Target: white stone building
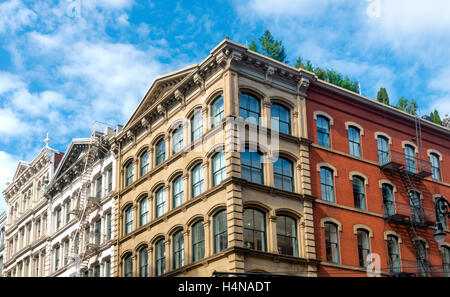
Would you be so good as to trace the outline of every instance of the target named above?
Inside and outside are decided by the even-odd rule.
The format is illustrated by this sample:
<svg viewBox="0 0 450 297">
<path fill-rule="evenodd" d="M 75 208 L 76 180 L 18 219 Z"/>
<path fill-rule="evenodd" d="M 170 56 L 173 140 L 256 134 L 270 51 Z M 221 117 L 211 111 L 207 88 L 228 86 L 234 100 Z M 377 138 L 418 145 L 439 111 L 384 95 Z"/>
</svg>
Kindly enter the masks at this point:
<svg viewBox="0 0 450 297">
<path fill-rule="evenodd" d="M 3 268 L 4 256 L 3 258 L 5 243 L 5 237 L 6 217 L 6 211 L 0 214 L 0 277 L 3 276 Z"/>
<path fill-rule="evenodd" d="M 115 161 L 114 156 L 108 148 L 100 143 L 106 144 L 105 137 L 98 141 L 93 138 L 73 139 L 67 150 L 52 180 L 46 189 L 46 195 L 49 200 L 50 218 L 50 228 L 52 235 L 49 242 L 49 276 L 91 276 L 98 277 L 111 276 L 111 265 L 114 255 L 113 242 L 114 202 L 113 195 L 115 187 Z M 111 128 L 110 133 L 114 133 Z"/>
<path fill-rule="evenodd" d="M 47 144 L 31 162 L 26 162 L 20 161 L 18 165 L 12 181 L 3 191 L 3 195 L 7 204 L 7 221 L 5 231 L 5 249 L 3 253 L 3 276 L 46 276 L 48 271 L 47 267 L 48 263 L 48 240 L 50 239 L 49 224 L 50 210 L 48 202 L 44 196 L 42 190 L 53 175 L 63 155 L 58 151 L 48 147 L 49 139 L 46 139 Z"/>
</svg>

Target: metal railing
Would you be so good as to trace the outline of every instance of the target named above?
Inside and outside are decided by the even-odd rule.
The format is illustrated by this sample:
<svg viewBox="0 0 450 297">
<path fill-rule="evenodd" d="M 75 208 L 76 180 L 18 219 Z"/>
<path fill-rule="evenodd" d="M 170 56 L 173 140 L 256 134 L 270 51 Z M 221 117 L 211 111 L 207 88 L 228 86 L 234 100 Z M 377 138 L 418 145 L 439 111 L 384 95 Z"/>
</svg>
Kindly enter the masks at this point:
<svg viewBox="0 0 450 297">
<path fill-rule="evenodd" d="M 394 151 L 390 151 L 389 156 L 383 155 L 383 168 L 392 169 L 399 169 L 425 177 L 431 175 L 432 171 L 431 167 L 431 163 L 425 160 L 410 156 L 405 155 L 403 152 Z"/>
<path fill-rule="evenodd" d="M 405 276 L 426 277 L 445 277 L 446 274 L 442 265 L 432 265 L 429 261 L 425 259 L 419 260 L 400 260 L 401 264 L 401 272 L 395 271 L 389 273 L 393 276 Z"/>
<path fill-rule="evenodd" d="M 429 224 L 434 223 L 435 219 L 435 210 L 431 208 L 426 208 L 422 206 L 412 206 L 409 204 L 391 201 L 383 201 L 384 214 L 387 218 L 395 220 L 402 220 L 406 217 L 409 217 L 413 223 L 422 224 Z"/>
</svg>

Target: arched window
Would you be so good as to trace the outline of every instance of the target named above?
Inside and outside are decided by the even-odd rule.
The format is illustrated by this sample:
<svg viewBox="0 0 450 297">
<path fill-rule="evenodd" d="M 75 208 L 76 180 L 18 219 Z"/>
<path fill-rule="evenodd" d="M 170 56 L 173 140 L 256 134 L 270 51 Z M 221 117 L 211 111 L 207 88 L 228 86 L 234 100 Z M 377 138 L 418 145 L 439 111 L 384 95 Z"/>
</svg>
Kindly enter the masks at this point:
<svg viewBox="0 0 450 297">
<path fill-rule="evenodd" d="M 296 220 L 288 216 L 277 216 L 276 222 L 277 238 L 277 243 L 278 253 L 285 255 L 298 256 L 297 230 L 296 224 Z"/>
<path fill-rule="evenodd" d="M 321 189 L 322 195 L 322 200 L 331 202 L 335 202 L 334 185 L 333 175 L 333 171 L 328 168 L 324 167 L 321 167 L 320 170 Z"/>
<path fill-rule="evenodd" d="M 212 168 L 213 186 L 215 186 L 221 183 L 225 178 L 226 173 L 225 170 L 225 157 L 224 152 L 216 152 L 212 158 Z"/>
<path fill-rule="evenodd" d="M 387 244 L 389 261 L 390 273 L 399 273 L 401 272 L 400 259 L 399 250 L 398 239 L 396 236 L 392 235 L 388 235 L 387 238 Z"/>
<path fill-rule="evenodd" d="M 377 137 L 378 147 L 378 151 L 379 163 L 384 164 L 389 163 L 390 158 L 389 147 L 389 140 L 384 136 L 379 136 Z"/>
<path fill-rule="evenodd" d="M 155 148 L 155 156 L 156 166 L 160 165 L 161 164 L 165 161 L 165 143 L 164 139 L 162 139 L 158 141 Z"/>
<path fill-rule="evenodd" d="M 142 277 L 148 277 L 148 253 L 146 245 L 145 247 L 141 248 L 139 252 L 139 276 Z"/>
<path fill-rule="evenodd" d="M 196 140 L 202 136 L 203 132 L 203 122 L 202 113 L 201 109 L 196 109 L 198 110 L 194 111 L 194 114 L 191 119 L 191 140 L 192 142 Z"/>
<path fill-rule="evenodd" d="M 205 242 L 203 221 L 199 221 L 193 225 L 192 228 L 192 244 L 193 262 L 197 261 L 203 258 L 204 256 Z"/>
<path fill-rule="evenodd" d="M 132 205 L 125 210 L 125 234 L 128 234 L 132 232 L 133 230 L 133 210 Z"/>
<path fill-rule="evenodd" d="M 383 205 L 383 207 L 385 216 L 391 216 L 395 214 L 395 208 L 393 194 L 393 188 L 391 185 L 387 184 L 382 184 Z"/>
<path fill-rule="evenodd" d="M 360 267 L 367 267 L 368 264 L 367 257 L 370 253 L 369 232 L 363 229 L 358 229 L 357 232 L 358 253 Z"/>
<path fill-rule="evenodd" d="M 160 239 L 159 241 L 155 243 L 155 275 L 157 276 L 161 275 L 165 273 L 165 246 L 164 239 Z"/>
<path fill-rule="evenodd" d="M 128 186 L 132 184 L 133 183 L 134 175 L 134 166 L 133 162 L 130 162 L 126 167 L 125 171 L 126 173 L 125 186 Z"/>
<path fill-rule="evenodd" d="M 350 126 L 348 130 L 349 136 L 349 142 L 350 154 L 354 156 L 361 157 L 361 149 L 360 134 L 360 130 L 357 128 L 353 126 Z"/>
<path fill-rule="evenodd" d="M 181 151 L 183 147 L 183 127 L 181 126 L 172 132 L 172 153 L 175 154 Z"/>
<path fill-rule="evenodd" d="M 240 95 L 239 100 L 239 108 L 240 106 L 239 114 L 245 121 L 258 125 L 259 125 L 261 111 L 260 110 L 260 101 L 256 98 L 251 95 L 245 93 Z"/>
<path fill-rule="evenodd" d="M 149 166 L 149 155 L 147 151 L 145 151 L 140 157 L 140 176 L 144 176 L 147 172 L 148 174 Z"/>
<path fill-rule="evenodd" d="M 126 256 L 123 262 L 124 264 L 124 277 L 131 277 L 133 276 L 132 265 L 133 267 L 132 258 L 131 254 L 127 255 L 129 256 Z"/>
<path fill-rule="evenodd" d="M 411 172 L 416 173 L 416 167 L 415 148 L 412 146 L 407 144 L 404 148 L 405 153 L 405 157 L 406 169 Z"/>
<path fill-rule="evenodd" d="M 446 246 L 442 246 L 442 259 L 444 274 L 446 277 L 450 277 L 450 248 Z"/>
<path fill-rule="evenodd" d="M 175 208 L 179 206 L 183 203 L 184 197 L 184 185 L 182 176 L 178 176 L 173 182 L 173 204 L 173 208 Z"/>
<path fill-rule="evenodd" d="M 417 264 L 418 270 L 418 276 L 421 277 L 427 277 L 428 275 L 429 264 L 427 259 L 426 244 L 424 241 L 420 240 L 416 240 L 416 243 L 418 248 L 418 252 L 416 255 Z"/>
<path fill-rule="evenodd" d="M 213 217 L 214 242 L 214 252 L 217 253 L 227 248 L 228 247 L 227 226 L 226 211 L 222 210 Z"/>
<path fill-rule="evenodd" d="M 436 180 L 441 181 L 441 175 L 439 157 L 437 154 L 433 153 L 430 154 L 430 155 L 431 166 L 432 174 L 432 178 Z"/>
<path fill-rule="evenodd" d="M 366 208 L 365 190 L 364 183 L 364 179 L 358 176 L 353 176 L 353 186 L 354 204 L 355 208 L 362 209 L 360 210 L 365 210 Z"/>
<path fill-rule="evenodd" d="M 241 166 L 242 178 L 255 183 L 263 184 L 263 165 L 261 161 L 261 154 L 258 152 L 251 152 L 247 149 L 243 152 L 241 152 Z"/>
<path fill-rule="evenodd" d="M 184 240 L 182 231 L 180 230 L 173 235 L 173 269 L 177 269 L 183 266 L 184 264 Z"/>
<path fill-rule="evenodd" d="M 193 168 L 191 173 L 192 179 L 192 197 L 195 197 L 204 192 L 204 180 L 203 169 L 202 164 L 198 164 Z"/>
<path fill-rule="evenodd" d="M 165 205 L 165 191 L 163 187 L 161 187 L 156 191 L 155 196 L 156 196 L 155 203 L 155 212 L 156 210 L 155 216 L 158 217 L 164 214 L 166 210 Z"/>
<path fill-rule="evenodd" d="M 422 206 L 420 200 L 420 195 L 418 192 L 414 191 L 409 191 L 410 203 L 411 213 L 413 222 L 420 223 L 422 222 L 423 216 L 423 211 Z"/>
<path fill-rule="evenodd" d="M 248 248 L 262 251 L 266 251 L 266 231 L 265 214 L 255 209 L 244 209 L 244 245 Z"/>
<path fill-rule="evenodd" d="M 330 124 L 329 120 L 325 117 L 321 116 L 317 116 L 317 123 L 318 143 L 319 145 L 330 148 L 331 147 L 330 136 Z"/>
<path fill-rule="evenodd" d="M 211 103 L 211 107 L 212 127 L 214 127 L 218 125 L 224 117 L 224 104 L 223 97 L 221 96 L 217 98 Z"/>
<path fill-rule="evenodd" d="M 272 104 L 271 107 L 271 128 L 276 131 L 287 134 L 291 134 L 291 127 L 290 110 L 287 108 L 281 105 L 277 104 Z"/>
<path fill-rule="evenodd" d="M 142 226 L 148 223 L 148 212 L 149 214 L 148 205 L 148 200 L 146 196 L 145 198 L 141 199 L 140 204 L 139 202 L 140 220 L 140 226 Z"/>
<path fill-rule="evenodd" d="M 339 264 L 340 260 L 339 259 L 339 250 L 338 231 L 338 227 L 335 223 L 325 222 L 324 225 L 325 240 L 326 258 L 327 262 Z"/>
<path fill-rule="evenodd" d="M 285 158 L 279 157 L 273 166 L 274 166 L 274 184 L 276 188 L 281 189 L 287 191 L 294 191 L 293 167 L 293 163 Z"/>
</svg>

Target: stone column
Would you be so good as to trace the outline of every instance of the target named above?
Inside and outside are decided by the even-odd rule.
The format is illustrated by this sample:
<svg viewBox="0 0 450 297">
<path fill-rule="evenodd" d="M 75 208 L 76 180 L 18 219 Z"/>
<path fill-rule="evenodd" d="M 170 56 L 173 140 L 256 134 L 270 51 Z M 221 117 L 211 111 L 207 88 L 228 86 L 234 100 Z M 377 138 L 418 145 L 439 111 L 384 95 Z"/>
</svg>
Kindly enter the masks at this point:
<svg viewBox="0 0 450 297">
<path fill-rule="evenodd" d="M 164 241 L 165 249 L 165 273 L 166 273 L 172 270 L 171 263 L 170 259 L 171 260 L 172 259 L 170 251 L 171 251 L 171 241 L 172 240 L 168 239 Z"/>
<path fill-rule="evenodd" d="M 270 252 L 278 254 L 277 237 L 277 228 L 276 221 L 277 217 L 276 217 L 275 213 L 271 213 L 269 217 L 269 226 L 268 238 L 270 238 L 270 242 L 268 242 L 268 249 L 266 249 Z"/>
<path fill-rule="evenodd" d="M 183 192 L 185 202 L 191 199 L 190 191 L 189 174 L 187 171 L 182 177 L 183 178 L 184 194 Z"/>
<path fill-rule="evenodd" d="M 189 234 L 190 234 L 189 230 L 185 230 L 187 231 L 183 231 L 184 249 L 184 265 L 187 265 L 191 263 L 192 257 L 191 246 L 191 242 Z"/>
<path fill-rule="evenodd" d="M 209 107 L 206 106 L 202 107 L 202 121 L 203 126 L 202 131 L 203 129 L 203 134 L 207 132 L 209 130 L 210 126 L 210 122 L 208 116 L 208 108 Z"/>
<path fill-rule="evenodd" d="M 210 170 L 209 169 L 209 161 L 207 160 L 203 162 L 203 166 L 204 184 L 204 192 L 211 188 Z"/>
<path fill-rule="evenodd" d="M 132 257 L 133 265 L 132 269 L 133 273 L 131 274 L 135 277 L 138 277 L 139 275 L 139 267 L 138 258 L 137 254 L 133 254 Z"/>
<path fill-rule="evenodd" d="M 165 202 L 166 200 L 164 214 L 168 212 L 173 208 L 172 201 L 170 193 L 170 189 L 171 189 L 170 185 L 167 181 L 164 187 L 164 188 Z"/>
<path fill-rule="evenodd" d="M 239 116 L 239 107 L 238 96 L 239 92 L 238 81 L 238 75 L 236 72 L 229 70 L 224 73 L 223 76 L 224 92 L 223 90 L 224 106 L 224 117 L 233 116 Z"/>
<path fill-rule="evenodd" d="M 154 151 L 153 147 L 151 147 L 148 149 L 149 159 L 149 171 L 153 169 L 154 167 L 154 160 L 153 155 Z"/>
<path fill-rule="evenodd" d="M 260 125 L 269 129 L 271 128 L 271 102 L 269 98 L 267 97 L 265 97 L 262 103 L 261 114 L 262 119 L 260 121 Z"/>
<path fill-rule="evenodd" d="M 156 217 L 156 208 L 155 203 L 156 203 L 154 198 L 155 196 L 154 192 L 150 193 L 149 194 L 149 199 L 150 217 L 150 221 L 154 220 Z"/>
<path fill-rule="evenodd" d="M 212 234 L 212 232 L 211 221 L 208 219 L 203 222 L 204 230 L 204 241 L 205 245 L 204 250 L 204 256 L 205 258 L 208 257 L 214 253 L 213 249 L 214 249 Z"/>
</svg>

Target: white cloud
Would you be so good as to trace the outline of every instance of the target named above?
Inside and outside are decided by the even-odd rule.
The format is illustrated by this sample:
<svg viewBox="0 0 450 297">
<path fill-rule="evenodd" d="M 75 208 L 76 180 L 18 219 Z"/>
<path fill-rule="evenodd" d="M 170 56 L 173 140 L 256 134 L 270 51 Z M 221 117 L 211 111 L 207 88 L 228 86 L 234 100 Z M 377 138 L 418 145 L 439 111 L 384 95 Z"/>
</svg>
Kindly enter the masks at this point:
<svg viewBox="0 0 450 297">
<path fill-rule="evenodd" d="M 22 82 L 20 77 L 11 73 L 7 72 L 0 72 L 0 95 L 1 95 L 8 92 L 23 88 L 24 87 L 24 83 Z"/>
<path fill-rule="evenodd" d="M 11 34 L 21 29 L 30 24 L 36 19 L 37 15 L 31 10 L 26 7 L 21 1 L 17 0 L 11 0 L 0 4 L 0 34 L 5 33 Z"/>
<path fill-rule="evenodd" d="M 16 168 L 18 164 L 19 159 L 3 151 L 0 151 L 0 165 L 1 163 L 0 170 L 0 213 L 1 213 L 6 210 L 6 203 L 3 196 L 2 192 L 6 187 L 6 182 L 11 182 L 13 176 Z"/>
<path fill-rule="evenodd" d="M 23 121 L 16 115 L 14 111 L 9 108 L 0 109 L 0 136 L 5 136 L 7 140 L 12 137 L 22 137 L 30 132 L 29 129 L 29 125 Z"/>
</svg>

